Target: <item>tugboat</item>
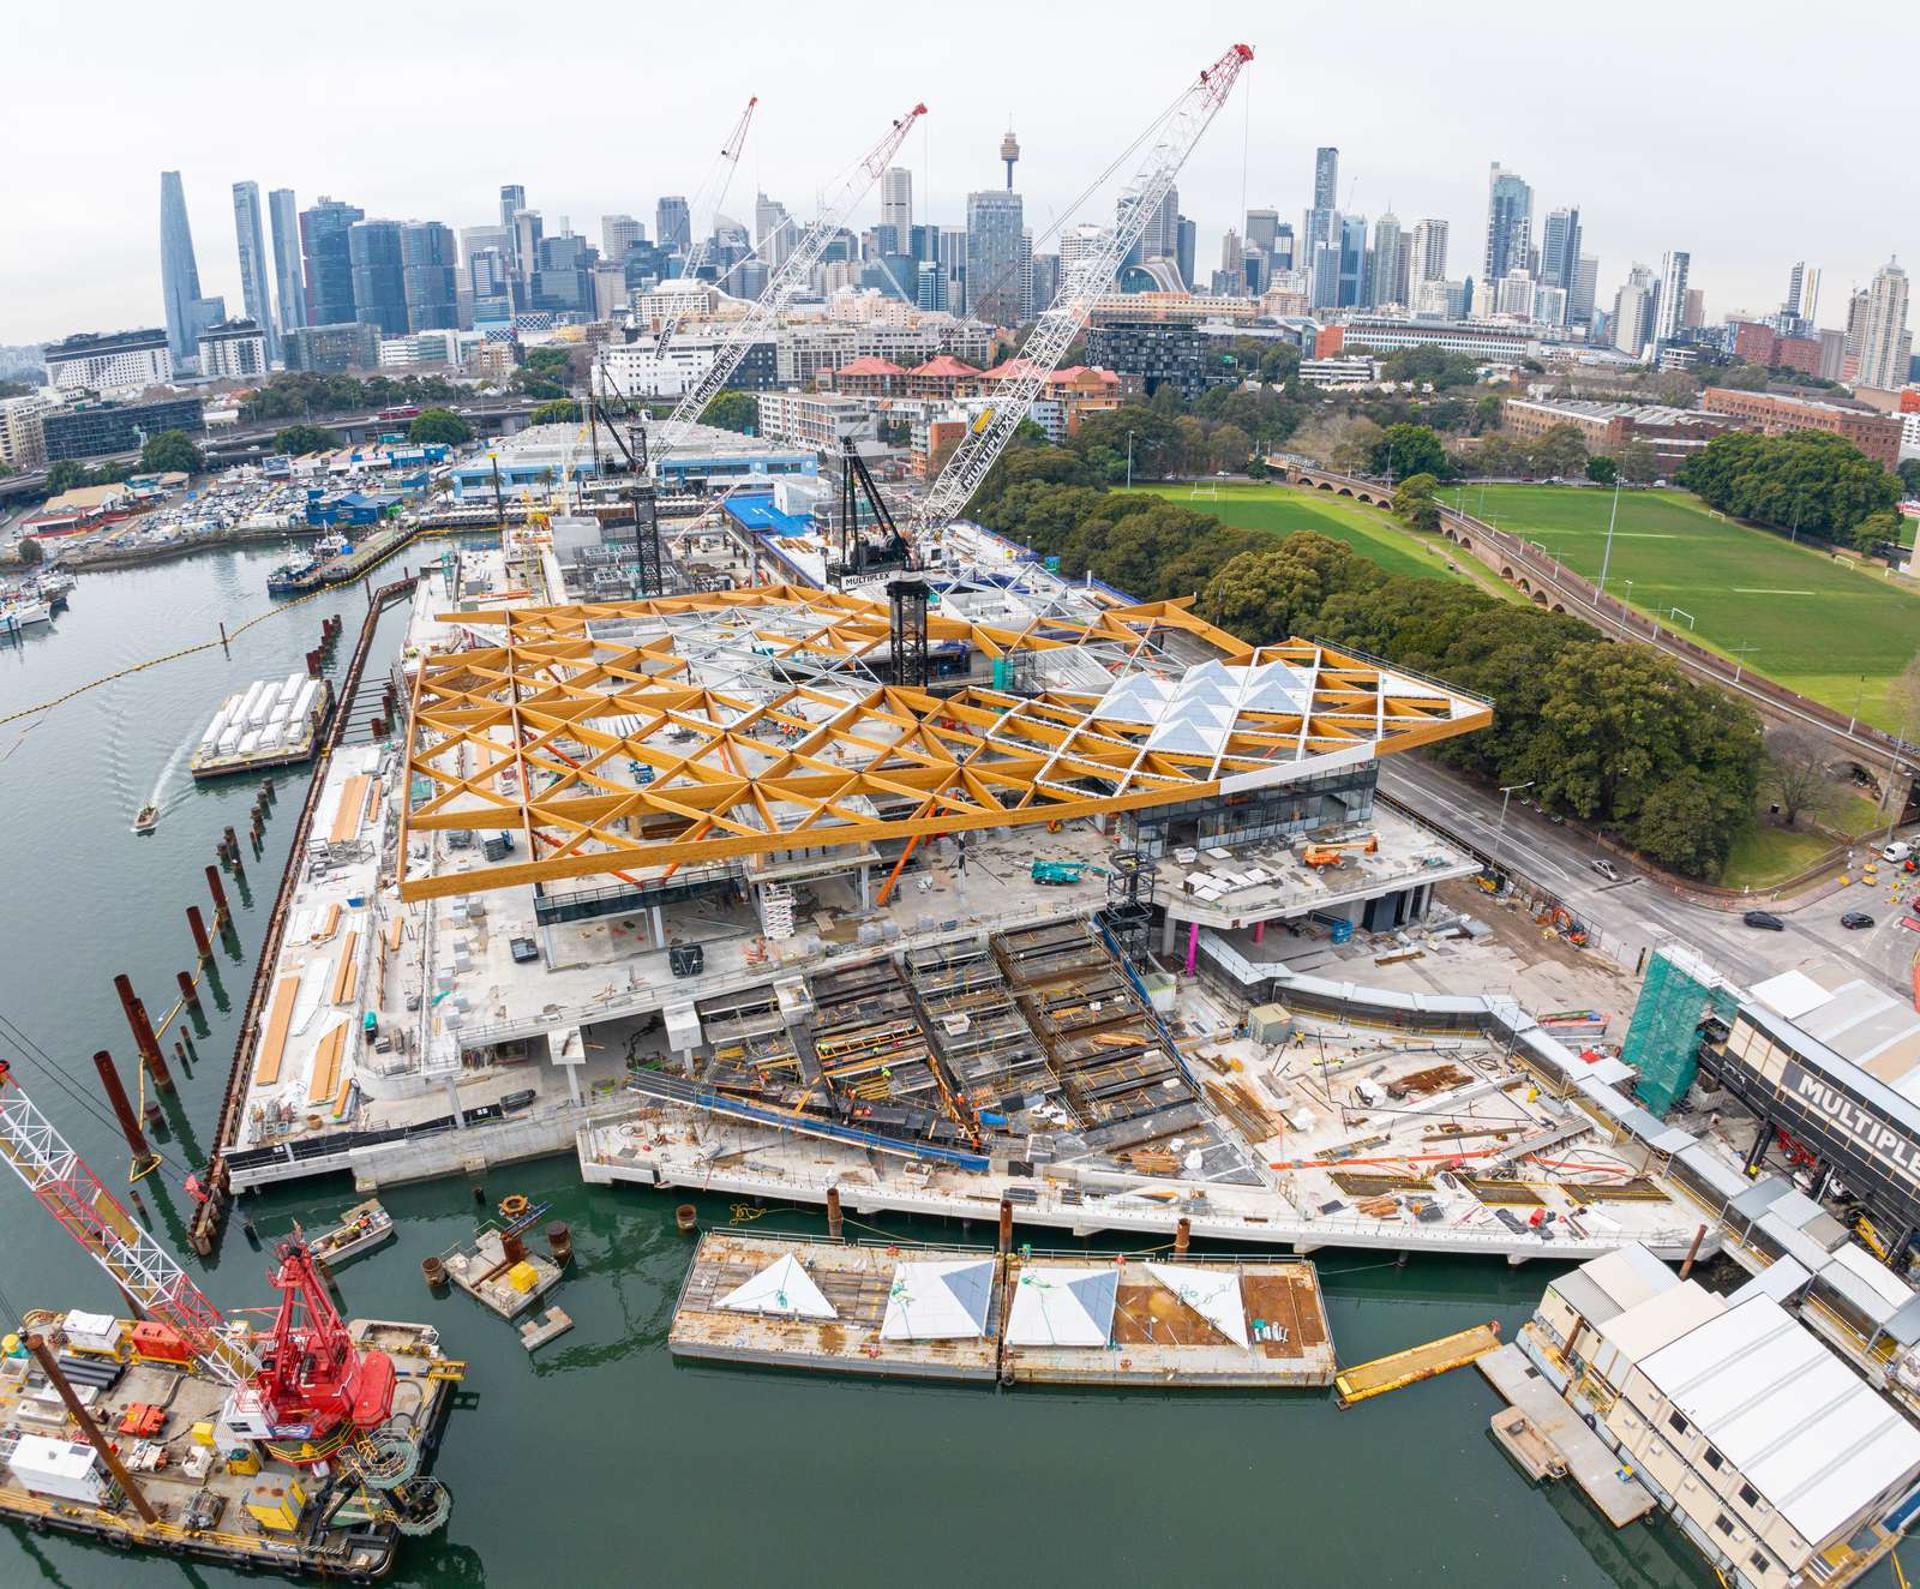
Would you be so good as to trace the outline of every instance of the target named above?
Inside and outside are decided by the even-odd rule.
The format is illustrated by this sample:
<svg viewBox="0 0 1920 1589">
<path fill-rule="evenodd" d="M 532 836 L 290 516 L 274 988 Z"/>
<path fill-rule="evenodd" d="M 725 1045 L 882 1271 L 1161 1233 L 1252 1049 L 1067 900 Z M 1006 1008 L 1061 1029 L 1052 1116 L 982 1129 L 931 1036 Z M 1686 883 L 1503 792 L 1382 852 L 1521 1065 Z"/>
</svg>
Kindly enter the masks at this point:
<svg viewBox="0 0 1920 1589">
<path fill-rule="evenodd" d="M 267 589 L 270 595 L 299 595 L 310 588 L 321 561 L 316 558 L 293 560 L 278 566 L 270 572 L 267 581 Z"/>
<path fill-rule="evenodd" d="M 136 817 L 132 830 L 134 834 L 148 834 L 156 829 L 159 817 L 159 810 L 157 805 L 150 803 L 143 806 Z"/>
</svg>

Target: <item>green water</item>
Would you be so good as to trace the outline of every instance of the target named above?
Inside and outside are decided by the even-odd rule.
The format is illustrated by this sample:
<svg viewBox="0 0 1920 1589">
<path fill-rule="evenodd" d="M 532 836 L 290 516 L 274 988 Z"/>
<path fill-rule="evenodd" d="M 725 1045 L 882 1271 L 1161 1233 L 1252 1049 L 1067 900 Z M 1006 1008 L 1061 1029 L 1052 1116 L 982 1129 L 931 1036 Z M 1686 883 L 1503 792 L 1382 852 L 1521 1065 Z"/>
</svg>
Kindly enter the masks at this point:
<svg viewBox="0 0 1920 1589">
<path fill-rule="evenodd" d="M 1569 1487 L 1527 1488 L 1486 1433 L 1497 1398 L 1470 1370 L 1340 1413 L 1326 1395 L 1050 1393 L 841 1381 L 672 1364 L 664 1337 L 690 1248 L 659 1193 L 583 1188 L 570 1158 L 495 1172 L 486 1198 L 524 1192 L 573 1225 L 577 1266 L 554 1297 L 577 1327 L 530 1362 L 511 1330 L 458 1293 L 436 1300 L 420 1280 L 419 1261 L 470 1233 L 476 1208 L 464 1182 L 391 1190 L 399 1240 L 340 1274 L 351 1312 L 431 1321 L 472 1370 L 437 1465 L 456 1497 L 446 1536 L 406 1548 L 392 1582 L 433 1586 L 796 1583 L 977 1585 L 988 1577 L 1064 1584 L 1709 1585 L 1713 1580 L 1671 1528 L 1638 1526 L 1616 1536 Z M 56 1060 L 56 1070 L 0 1032 L 0 1052 L 101 1175 L 118 1184 L 127 1155 L 109 1123 L 61 1090 L 56 1073 L 87 1084 L 95 1049 L 132 1052 L 110 979 L 124 969 L 157 1014 L 192 953 L 182 909 L 205 898 L 201 872 L 223 825 L 244 828 L 253 785 L 195 788 L 178 764 L 163 789 L 160 831 L 137 839 L 126 828 L 171 758 L 199 732 L 223 693 L 298 666 L 325 612 L 343 612 L 350 651 L 361 598 L 349 592 L 257 626 L 226 659 L 215 649 L 77 698 L 31 728 L 0 727 L 0 876 L 6 888 L 0 1012 Z M 195 643 L 264 609 L 269 552 L 235 553 L 84 579 L 56 632 L 0 649 L 0 715 L 142 658 Z M 1531 1311 L 1546 1270 L 1420 1260 L 1405 1268 L 1336 1252 L 1322 1266 L 1341 1358 L 1354 1362 L 1495 1317 L 1510 1331 Z M 10 1178 L 0 1183 L 0 1287 L 15 1306 L 115 1308 L 114 1292 L 83 1255 Z M 0 1584 L 240 1583 L 238 1574 L 155 1559 L 140 1563 L 74 1540 L 0 1529 Z M 213 1010 L 165 1149 L 182 1166 L 198 1164 L 224 1082 L 235 1014 Z M 298 790 L 283 798 L 238 916 L 239 952 L 219 962 L 228 1004 L 242 1003 Z M 267 1304 L 266 1259 L 234 1231 L 203 1285 L 226 1308 Z M 250 1202 L 260 1232 L 323 1222 L 354 1198 L 344 1178 Z M 148 1181 L 148 1207 L 178 1253 L 186 1199 Z M 759 1228 L 820 1231 L 815 1215 L 774 1209 Z M 951 1227 L 900 1222 L 892 1233 L 954 1240 Z M 731 1205 L 709 1202 L 702 1217 L 725 1223 Z"/>
</svg>

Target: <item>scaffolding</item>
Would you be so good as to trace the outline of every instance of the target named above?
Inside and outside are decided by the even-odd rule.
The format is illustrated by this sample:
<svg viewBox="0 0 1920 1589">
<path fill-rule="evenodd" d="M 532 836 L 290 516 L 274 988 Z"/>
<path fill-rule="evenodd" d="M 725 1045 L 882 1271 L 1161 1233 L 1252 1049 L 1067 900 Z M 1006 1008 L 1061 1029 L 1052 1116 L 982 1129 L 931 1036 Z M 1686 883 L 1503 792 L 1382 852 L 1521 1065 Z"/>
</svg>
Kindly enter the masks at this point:
<svg viewBox="0 0 1920 1589">
<path fill-rule="evenodd" d="M 1697 1073 L 1700 1025 L 1711 1018 L 1730 1025 L 1738 1010 L 1742 991 L 1724 979 L 1690 949 L 1676 944 L 1660 947 L 1651 958 L 1622 1048 L 1622 1059 L 1638 1071 L 1635 1093 L 1647 1111 L 1663 1118 L 1691 1086 Z"/>
</svg>

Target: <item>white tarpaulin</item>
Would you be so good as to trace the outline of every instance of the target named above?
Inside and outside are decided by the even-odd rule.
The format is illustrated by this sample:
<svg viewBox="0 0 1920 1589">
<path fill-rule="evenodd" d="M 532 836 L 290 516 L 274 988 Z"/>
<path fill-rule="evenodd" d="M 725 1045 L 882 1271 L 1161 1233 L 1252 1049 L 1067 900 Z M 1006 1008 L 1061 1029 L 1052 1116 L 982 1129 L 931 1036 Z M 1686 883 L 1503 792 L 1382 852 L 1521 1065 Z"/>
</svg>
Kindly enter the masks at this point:
<svg viewBox="0 0 1920 1589">
<path fill-rule="evenodd" d="M 1012 1346 L 1076 1346 L 1103 1347 L 1109 1344 L 1117 1294 L 1118 1271 L 1111 1265 L 1099 1268 L 1027 1267 L 1020 1272 L 1008 1318 L 1006 1340 Z"/>
<path fill-rule="evenodd" d="M 816 1319 L 835 1319 L 838 1313 L 795 1257 L 787 1254 L 717 1301 L 717 1306 L 724 1310 Z"/>
<path fill-rule="evenodd" d="M 910 1261 L 897 1263 L 881 1331 L 883 1338 L 916 1340 L 984 1337 L 986 1333 L 996 1266 L 993 1260 Z"/>
<path fill-rule="evenodd" d="M 1245 1314 L 1237 1272 L 1232 1269 L 1216 1269 L 1171 1264 L 1148 1264 L 1152 1276 L 1229 1339 L 1242 1347 L 1248 1344 Z"/>
</svg>

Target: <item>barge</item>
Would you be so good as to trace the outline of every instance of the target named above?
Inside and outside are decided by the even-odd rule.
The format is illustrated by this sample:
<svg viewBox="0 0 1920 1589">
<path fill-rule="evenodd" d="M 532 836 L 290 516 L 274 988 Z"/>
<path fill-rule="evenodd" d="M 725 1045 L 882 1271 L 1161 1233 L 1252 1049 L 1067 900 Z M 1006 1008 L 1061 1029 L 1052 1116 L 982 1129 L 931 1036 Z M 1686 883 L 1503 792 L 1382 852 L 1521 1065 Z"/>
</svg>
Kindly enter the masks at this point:
<svg viewBox="0 0 1920 1589">
<path fill-rule="evenodd" d="M 394 1419 L 381 1433 L 382 1472 L 349 1457 L 321 1467 L 283 1460 L 247 1433 L 233 1390 L 186 1357 L 166 1326 L 76 1311 L 28 1313 L 26 1329 L 43 1340 L 76 1397 L 110 1440 L 156 1520 L 148 1522 L 94 1450 L 80 1439 L 60 1396 L 19 1336 L 7 1336 L 0 1360 L 0 1518 L 33 1529 L 77 1534 L 129 1552 L 171 1555 L 253 1571 L 371 1583 L 391 1571 L 402 1537 L 436 1528 L 445 1517 L 405 1517 L 392 1502 L 392 1487 L 425 1473 L 442 1433 L 460 1366 L 444 1358 L 434 1329 L 410 1323 L 353 1319 L 346 1327 L 357 1350 L 387 1353 L 395 1368 Z"/>
<path fill-rule="evenodd" d="M 258 680 L 246 690 L 228 697 L 210 722 L 190 758 L 188 767 L 194 779 L 205 780 L 240 773 L 253 773 L 305 762 L 314 756 L 335 703 L 331 681 L 295 671 L 284 680 Z"/>
</svg>

